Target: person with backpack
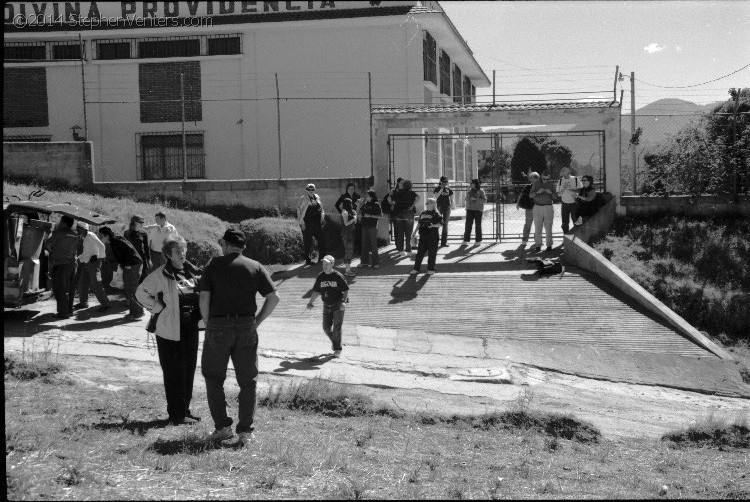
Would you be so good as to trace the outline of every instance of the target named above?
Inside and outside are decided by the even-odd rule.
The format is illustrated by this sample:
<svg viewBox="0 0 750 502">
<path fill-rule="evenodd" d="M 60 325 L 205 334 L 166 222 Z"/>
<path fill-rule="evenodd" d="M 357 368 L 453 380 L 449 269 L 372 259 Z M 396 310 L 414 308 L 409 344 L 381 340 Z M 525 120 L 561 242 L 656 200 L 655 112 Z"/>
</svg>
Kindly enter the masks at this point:
<svg viewBox="0 0 750 502">
<path fill-rule="evenodd" d="M 565 167 L 560 170 L 561 178 L 558 180 L 556 190 L 561 199 L 561 215 L 562 223 L 561 225 L 563 233 L 568 233 L 570 229 L 570 222 L 576 219 L 573 215 L 576 207 L 576 197 L 578 192 L 582 187 L 581 181 L 576 177 L 570 175 L 570 168 Z"/>
<path fill-rule="evenodd" d="M 358 219 L 362 220 L 362 250 L 360 262 L 360 266 L 364 268 L 368 266 L 368 261 L 372 260 L 369 264 L 375 269 L 379 268 L 379 261 L 377 239 L 377 234 L 378 222 L 382 212 L 380 205 L 377 201 L 377 196 L 374 190 L 369 190 L 366 197 L 367 201 L 360 206 Z"/>
<path fill-rule="evenodd" d="M 593 185 L 593 177 L 589 175 L 584 175 L 582 178 L 582 187 L 576 196 L 577 205 L 574 211 L 574 225 L 580 225 L 597 212 L 601 206 L 601 204 L 597 202 L 597 193 L 595 188 Z"/>
<path fill-rule="evenodd" d="M 437 198 L 437 210 L 443 217 L 443 224 L 440 247 L 447 247 L 448 226 L 450 221 L 451 210 L 454 205 L 453 198 L 453 190 L 448 185 L 449 179 L 445 176 L 441 176 L 439 184 L 434 188 L 433 192 Z"/>
<path fill-rule="evenodd" d="M 387 192 L 380 203 L 382 212 L 383 214 L 388 215 L 389 223 L 389 238 L 395 238 L 394 230 L 395 226 L 393 209 L 393 195 L 401 186 L 403 179 L 399 177 L 396 181 L 396 183 L 392 189 Z M 389 179 L 389 185 L 391 180 Z"/>
<path fill-rule="evenodd" d="M 436 258 L 439 242 L 439 230 L 443 224 L 443 216 L 436 209 L 436 200 L 433 198 L 428 198 L 425 204 L 425 210 L 420 214 L 415 232 L 419 231 L 419 239 L 417 255 L 416 255 L 414 268 L 410 271 L 410 275 L 414 275 L 418 274 L 425 254 L 428 254 L 428 275 L 433 275 L 436 271 L 435 267 L 436 263 Z"/>
<path fill-rule="evenodd" d="M 546 251 L 550 251 L 553 245 L 552 232 L 552 228 L 554 215 L 553 202 L 553 196 L 555 188 L 554 183 L 545 178 L 543 181 L 538 173 L 532 172 L 529 177 L 533 179 L 531 188 L 529 194 L 534 201 L 533 212 L 535 228 L 535 251 L 540 251 L 542 244 L 542 229 L 544 228 L 546 235 Z"/>
<path fill-rule="evenodd" d="M 475 227 L 475 243 L 480 244 L 482 240 L 482 222 L 484 206 L 487 200 L 485 192 L 480 186 L 479 178 L 471 180 L 471 188 L 467 194 L 466 219 L 463 245 L 468 245 L 473 224 Z"/>
<path fill-rule="evenodd" d="M 298 222 L 303 234 L 303 244 L 306 261 L 306 265 L 312 265 L 311 253 L 313 236 L 317 240 L 319 248 L 319 255 L 325 255 L 325 241 L 323 231 L 323 226 L 325 222 L 325 214 L 320 197 L 315 193 L 316 187 L 311 183 L 306 186 L 306 194 L 301 196 L 298 206 L 297 211 Z"/>
<path fill-rule="evenodd" d="M 341 202 L 341 214 L 343 225 L 341 231 L 342 240 L 344 247 L 345 276 L 352 276 L 356 275 L 351 270 L 351 263 L 354 253 L 355 231 L 355 225 L 357 221 L 357 214 L 351 199 L 347 198 Z"/>
<path fill-rule="evenodd" d="M 395 241 L 396 248 L 401 257 L 405 257 L 412 252 L 411 242 L 409 238 L 414 227 L 414 219 L 416 212 L 416 203 L 420 198 L 412 189 L 412 184 L 410 180 L 403 180 L 402 184 L 402 188 L 396 190 L 393 195 L 393 200 L 394 204 L 393 215 L 395 222 Z"/>
<path fill-rule="evenodd" d="M 523 209 L 525 212 L 525 221 L 523 231 L 522 242 L 524 246 L 528 243 L 529 237 L 533 222 L 533 212 L 534 202 L 529 193 L 532 185 L 529 183 L 523 187 L 517 201 L 516 205 L 517 209 Z M 534 179 L 530 174 L 529 177 L 529 181 L 533 183 Z"/>
</svg>

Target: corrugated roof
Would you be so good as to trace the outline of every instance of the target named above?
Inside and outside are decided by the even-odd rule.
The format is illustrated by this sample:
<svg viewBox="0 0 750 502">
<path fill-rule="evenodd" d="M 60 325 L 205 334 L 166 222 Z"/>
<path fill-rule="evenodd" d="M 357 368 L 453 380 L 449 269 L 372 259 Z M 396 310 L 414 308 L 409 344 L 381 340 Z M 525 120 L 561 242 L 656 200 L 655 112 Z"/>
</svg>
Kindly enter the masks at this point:
<svg viewBox="0 0 750 502">
<path fill-rule="evenodd" d="M 372 112 L 386 114 L 411 113 L 465 112 L 511 111 L 520 110 L 540 110 L 563 109 L 600 108 L 608 108 L 618 106 L 617 101 L 576 101 L 574 102 L 519 103 L 479 104 L 433 104 L 427 105 L 423 104 L 413 105 L 376 105 L 372 107 Z"/>
</svg>

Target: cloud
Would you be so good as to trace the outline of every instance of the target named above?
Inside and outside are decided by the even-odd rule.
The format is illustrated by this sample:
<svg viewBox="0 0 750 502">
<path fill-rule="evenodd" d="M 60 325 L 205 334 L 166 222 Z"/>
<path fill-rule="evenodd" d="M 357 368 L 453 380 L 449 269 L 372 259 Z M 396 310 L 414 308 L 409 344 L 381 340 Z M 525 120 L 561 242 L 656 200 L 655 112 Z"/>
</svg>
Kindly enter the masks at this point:
<svg viewBox="0 0 750 502">
<path fill-rule="evenodd" d="M 660 45 L 657 43 L 652 43 L 645 47 L 644 46 L 644 51 L 650 54 L 663 51 L 665 47 Z"/>
</svg>

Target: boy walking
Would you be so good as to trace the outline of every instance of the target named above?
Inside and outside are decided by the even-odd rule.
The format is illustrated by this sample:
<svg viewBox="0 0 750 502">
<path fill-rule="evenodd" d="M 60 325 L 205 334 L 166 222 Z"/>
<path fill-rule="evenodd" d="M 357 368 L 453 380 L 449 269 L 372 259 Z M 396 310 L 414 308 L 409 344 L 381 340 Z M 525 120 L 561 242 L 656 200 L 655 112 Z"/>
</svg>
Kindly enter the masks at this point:
<svg viewBox="0 0 750 502">
<path fill-rule="evenodd" d="M 425 202 L 426 209 L 420 215 L 418 221 L 417 229 L 419 233 L 419 243 L 414 268 L 409 272 L 412 276 L 419 272 L 425 253 L 428 253 L 428 270 L 427 274 L 431 275 L 435 273 L 436 256 L 439 242 L 439 230 L 443 224 L 443 218 L 440 213 L 436 210 L 436 202 L 434 198 L 430 198 Z"/>
<path fill-rule="evenodd" d="M 312 295 L 306 307 L 312 308 L 315 300 L 318 296 L 322 296 L 324 305 L 323 312 L 323 329 L 333 344 L 333 357 L 339 357 L 342 351 L 342 327 L 345 310 L 345 305 L 348 301 L 348 293 L 349 287 L 343 275 L 334 269 L 334 258 L 327 254 L 322 261 L 323 270 L 317 277 L 314 284 Z"/>
</svg>

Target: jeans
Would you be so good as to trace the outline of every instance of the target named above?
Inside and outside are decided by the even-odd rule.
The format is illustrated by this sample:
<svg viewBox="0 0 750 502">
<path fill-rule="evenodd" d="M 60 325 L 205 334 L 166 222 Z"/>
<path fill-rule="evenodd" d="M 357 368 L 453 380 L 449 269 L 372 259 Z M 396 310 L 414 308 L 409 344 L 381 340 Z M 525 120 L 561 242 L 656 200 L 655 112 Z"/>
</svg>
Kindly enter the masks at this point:
<svg viewBox="0 0 750 502">
<path fill-rule="evenodd" d="M 443 217 L 443 222 L 441 240 L 441 245 L 446 247 L 447 243 L 448 231 L 449 220 L 450 222 L 451 206 L 441 208 L 437 208 Z"/>
<path fill-rule="evenodd" d="M 552 247 L 553 242 L 552 235 L 552 231 L 554 211 L 553 205 L 535 205 L 533 209 L 533 216 L 535 227 L 535 245 L 540 247 L 542 244 L 542 228 L 543 226 L 546 234 L 546 242 L 548 247 Z"/>
<path fill-rule="evenodd" d="M 311 219 L 304 219 L 305 227 L 303 231 L 303 243 L 306 260 L 310 260 L 310 254 L 312 250 L 312 240 L 314 236 L 318 243 L 319 260 L 326 255 L 325 237 L 324 239 L 322 224 L 319 218 Z"/>
<path fill-rule="evenodd" d="M 179 423 L 190 413 L 190 404 L 192 397 L 199 342 L 199 334 L 197 318 L 180 318 L 180 341 L 175 341 L 156 336 L 159 359 L 162 370 L 167 404 L 167 410 L 170 420 Z"/>
<path fill-rule="evenodd" d="M 151 250 L 151 259 L 152 265 L 149 273 L 154 271 L 160 266 L 165 264 L 166 260 L 164 256 L 161 252 L 156 252 L 158 251 Z"/>
<path fill-rule="evenodd" d="M 379 261 L 377 239 L 377 226 L 369 227 L 362 226 L 362 243 L 361 264 L 367 264 L 368 260 L 371 260 L 371 265 L 378 265 Z"/>
<path fill-rule="evenodd" d="M 71 263 L 53 265 L 52 272 L 53 291 L 56 301 L 58 315 L 65 316 L 71 316 L 76 286 L 75 282 L 76 270 L 76 262 Z"/>
<path fill-rule="evenodd" d="M 322 323 L 323 329 L 326 334 L 331 341 L 333 350 L 342 350 L 342 327 L 345 311 L 344 303 L 340 302 L 339 303 L 329 304 L 324 304 L 323 309 L 323 319 Z"/>
<path fill-rule="evenodd" d="M 410 211 L 406 212 L 398 213 L 394 222 L 395 230 L 395 243 L 397 251 L 401 252 L 405 250 L 408 252 L 412 251 L 410 238 L 413 231 L 414 223 L 414 212 Z"/>
<path fill-rule="evenodd" d="M 523 235 L 522 240 L 524 243 L 528 242 L 531 229 L 534 221 L 534 217 L 533 208 L 531 209 L 524 209 L 525 213 L 525 223 L 523 229 Z"/>
<path fill-rule="evenodd" d="M 78 285 L 79 289 L 79 300 L 81 304 L 88 305 L 89 289 L 92 289 L 100 305 L 105 306 L 109 306 L 110 302 L 105 292 L 102 284 L 101 267 L 102 260 L 100 260 L 79 265 L 80 277 Z"/>
<path fill-rule="evenodd" d="M 142 263 L 137 265 L 123 267 L 123 278 L 125 295 L 129 303 L 130 311 L 130 316 L 142 317 L 144 314 L 144 309 L 137 301 L 135 297 L 135 293 L 139 284 L 141 273 L 143 267 Z"/>
<path fill-rule="evenodd" d="M 237 433 L 253 431 L 256 400 L 256 392 L 258 369 L 258 361 L 257 357 L 258 339 L 254 318 L 246 316 L 244 317 L 216 318 L 208 320 L 206 329 L 202 360 L 202 373 L 205 379 L 208 403 L 212 418 L 217 430 L 231 425 L 233 421 L 227 414 L 227 405 L 223 385 L 226 378 L 228 362 L 231 358 L 240 389 L 239 396 L 239 418 L 236 428 Z"/>
<path fill-rule="evenodd" d="M 562 223 L 561 225 L 563 233 L 568 233 L 570 228 L 570 220 L 575 221 L 576 215 L 577 203 L 564 203 L 564 201 L 561 205 L 561 215 Z"/>
<path fill-rule="evenodd" d="M 425 254 L 426 252 L 428 256 L 428 266 L 427 264 L 428 271 L 435 271 L 436 257 L 438 248 L 439 238 L 437 231 L 430 231 L 429 235 L 425 236 L 420 236 L 417 254 L 415 260 L 414 270 L 419 271 Z"/>
<path fill-rule="evenodd" d="M 476 242 L 478 243 L 482 241 L 482 230 L 481 226 L 483 214 L 483 211 L 477 210 L 466 210 L 466 217 L 464 237 L 464 241 L 468 242 L 470 240 L 472 225 L 476 226 L 475 227 Z"/>
</svg>

